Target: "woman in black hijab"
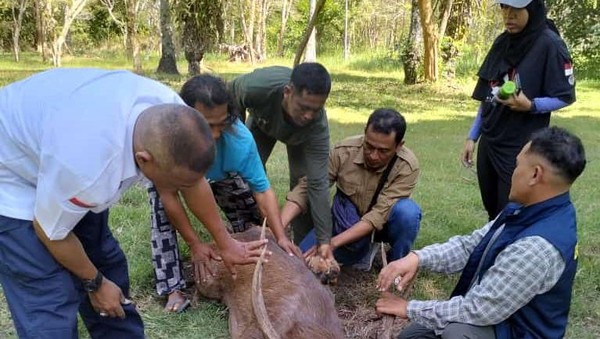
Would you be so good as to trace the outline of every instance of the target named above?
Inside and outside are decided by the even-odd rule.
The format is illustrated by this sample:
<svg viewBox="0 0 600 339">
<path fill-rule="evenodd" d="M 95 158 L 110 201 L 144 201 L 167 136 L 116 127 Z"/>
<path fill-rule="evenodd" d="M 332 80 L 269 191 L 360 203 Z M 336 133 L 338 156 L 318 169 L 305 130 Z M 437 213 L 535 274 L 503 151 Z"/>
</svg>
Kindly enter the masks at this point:
<svg viewBox="0 0 600 339">
<path fill-rule="evenodd" d="M 512 173 L 516 165 L 516 156 L 531 133 L 540 128 L 548 126 L 551 112 L 569 105 L 575 101 L 575 92 L 572 60 L 566 46 L 553 22 L 546 17 L 546 9 L 543 0 L 495 0 L 500 5 L 506 30 L 496 38 L 478 73 L 479 79 L 472 96 L 476 100 L 481 102 L 476 118 L 469 132 L 461 158 L 465 166 L 472 167 L 475 144 L 479 139 L 477 158 L 477 172 L 480 191 L 484 205 L 490 220 L 494 219 L 507 203 Z M 497 96 L 499 88 L 508 80 L 515 82 L 517 89 L 516 93 L 503 100 Z"/>
</svg>

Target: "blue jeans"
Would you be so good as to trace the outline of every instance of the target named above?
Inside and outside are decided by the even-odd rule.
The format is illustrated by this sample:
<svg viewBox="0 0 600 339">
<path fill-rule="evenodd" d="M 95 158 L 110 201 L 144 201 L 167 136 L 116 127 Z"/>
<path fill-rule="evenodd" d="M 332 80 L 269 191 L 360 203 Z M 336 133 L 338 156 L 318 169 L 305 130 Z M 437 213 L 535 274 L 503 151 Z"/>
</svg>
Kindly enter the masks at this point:
<svg viewBox="0 0 600 339">
<path fill-rule="evenodd" d="M 386 254 L 389 261 L 396 260 L 403 257 L 410 251 L 418 233 L 422 214 L 419 205 L 413 200 L 409 198 L 405 198 L 399 200 L 394 204 L 390 213 L 388 221 L 380 232 L 377 233 L 378 240 L 390 243 L 392 249 Z M 370 234 L 352 243 L 352 249 L 342 246 L 334 251 L 334 257 L 340 264 L 347 265 L 351 265 L 358 262 L 368 253 L 371 240 Z M 315 231 L 313 228 L 302 241 L 299 246 L 303 253 L 316 244 L 316 238 Z M 338 235 L 334 233 L 333 236 Z"/>
<path fill-rule="evenodd" d="M 83 289 L 80 281 L 56 261 L 36 235 L 31 221 L 14 219 L 0 216 L 0 279 L 19 338 L 63 339 L 78 338 L 77 325 L 78 310 L 92 338 L 144 338 L 144 330 L 142 320 L 133 304 L 123 306 L 126 315 L 125 319 L 100 317 L 91 305 L 88 295 Z M 88 212 L 72 231 L 79 239 L 87 255 L 104 276 L 119 286 L 125 296 L 129 298 L 129 279 L 126 257 L 108 227 L 108 210 L 97 214 Z"/>
</svg>

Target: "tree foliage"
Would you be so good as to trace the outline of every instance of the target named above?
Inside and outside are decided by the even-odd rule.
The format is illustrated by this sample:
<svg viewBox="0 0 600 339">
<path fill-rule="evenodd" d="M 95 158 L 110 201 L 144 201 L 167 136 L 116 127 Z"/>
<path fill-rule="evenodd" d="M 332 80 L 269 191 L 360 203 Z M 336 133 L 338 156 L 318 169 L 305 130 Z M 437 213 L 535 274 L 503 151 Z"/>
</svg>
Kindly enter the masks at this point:
<svg viewBox="0 0 600 339">
<path fill-rule="evenodd" d="M 567 42 L 574 57 L 577 69 L 585 73 L 598 72 L 600 65 L 600 8 L 598 0 L 580 0 L 576 1 L 568 0 L 548 0 L 547 4 L 549 8 L 550 15 L 555 21 L 560 30 L 562 35 Z"/>
<path fill-rule="evenodd" d="M 171 0 L 171 17 L 176 25 L 173 32 L 174 54 L 183 53 L 189 62 L 192 73 L 200 71 L 200 61 L 206 52 L 217 51 L 217 42 L 240 46 L 247 42 L 247 30 L 252 20 L 254 50 L 258 51 L 257 62 L 269 55 L 279 55 L 292 59 L 306 29 L 309 7 L 309 0 Z M 441 77 L 472 74 L 480 64 L 492 41 L 503 29 L 498 5 L 492 0 L 431 0 L 431 21 L 439 37 L 439 60 L 436 64 Z M 136 29 L 141 54 L 159 53 L 161 49 L 160 0 L 88 0 L 81 12 L 74 20 L 64 39 L 67 53 L 81 54 L 101 49 L 124 53 L 128 36 L 127 3 L 137 2 Z M 388 65 L 392 62 L 401 68 L 410 31 L 411 15 L 411 0 L 348 0 L 348 40 L 353 55 L 364 53 L 375 55 Z M 600 76 L 600 11 L 599 0 L 547 0 L 550 16 L 554 18 L 574 57 L 578 75 Z M 44 57 L 49 56 L 54 40 L 62 31 L 66 10 L 75 0 L 28 0 L 23 15 L 18 48 L 24 51 L 37 51 Z M 344 41 L 345 0 L 327 0 L 315 24 L 317 31 L 317 54 L 327 53 L 342 56 Z M 0 50 L 13 53 L 14 23 L 12 9 L 20 0 L 0 0 Z M 416 75 L 426 74 L 420 65 Z M 421 42 L 418 46 L 422 55 L 424 48 Z M 255 8 L 253 17 L 250 8 Z"/>
<path fill-rule="evenodd" d="M 191 74 L 200 74 L 200 65 L 205 53 L 209 51 L 218 41 L 223 32 L 222 5 L 221 0 L 176 0 L 173 7 L 175 20 L 178 24 L 183 48 L 188 65 L 188 72 Z"/>
</svg>

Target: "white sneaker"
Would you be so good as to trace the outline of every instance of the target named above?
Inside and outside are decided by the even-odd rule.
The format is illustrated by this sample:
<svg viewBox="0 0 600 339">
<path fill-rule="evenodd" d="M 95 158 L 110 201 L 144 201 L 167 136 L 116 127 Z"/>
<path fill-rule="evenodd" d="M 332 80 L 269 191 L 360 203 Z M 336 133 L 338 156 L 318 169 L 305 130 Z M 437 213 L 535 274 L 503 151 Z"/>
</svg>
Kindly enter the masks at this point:
<svg viewBox="0 0 600 339">
<path fill-rule="evenodd" d="M 367 272 L 371 270 L 373 262 L 375 257 L 379 252 L 380 247 L 379 243 L 370 242 L 370 247 L 366 255 L 356 263 L 351 266 L 354 269 Z"/>
</svg>

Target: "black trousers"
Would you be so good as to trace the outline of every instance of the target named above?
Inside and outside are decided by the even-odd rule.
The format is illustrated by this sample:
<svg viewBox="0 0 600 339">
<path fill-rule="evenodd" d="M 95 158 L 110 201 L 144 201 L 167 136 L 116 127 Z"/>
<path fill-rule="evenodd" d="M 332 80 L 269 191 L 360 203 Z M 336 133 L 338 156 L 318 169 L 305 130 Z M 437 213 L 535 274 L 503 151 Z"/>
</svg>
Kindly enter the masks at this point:
<svg viewBox="0 0 600 339">
<path fill-rule="evenodd" d="M 500 170 L 495 166 L 490 156 L 491 150 L 485 137 L 482 137 L 479 142 L 477 157 L 477 170 L 478 182 L 481 196 L 484 207 L 487 211 L 489 220 L 493 220 L 502 210 L 508 202 L 509 191 L 510 193 L 512 170 L 510 174 Z"/>
</svg>

